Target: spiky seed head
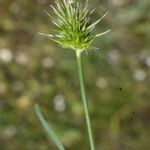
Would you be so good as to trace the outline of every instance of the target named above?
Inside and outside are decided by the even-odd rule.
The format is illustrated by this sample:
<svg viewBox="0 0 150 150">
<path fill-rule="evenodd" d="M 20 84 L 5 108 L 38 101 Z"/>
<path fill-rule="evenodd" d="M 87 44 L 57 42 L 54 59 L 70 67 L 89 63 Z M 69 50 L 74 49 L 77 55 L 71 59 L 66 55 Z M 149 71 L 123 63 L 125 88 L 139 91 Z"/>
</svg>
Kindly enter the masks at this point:
<svg viewBox="0 0 150 150">
<path fill-rule="evenodd" d="M 56 27 L 56 31 L 57 33 L 53 35 L 40 33 L 40 34 L 48 36 L 50 39 L 61 45 L 65 48 L 69 48 L 74 50 L 77 51 L 83 51 L 88 49 L 92 49 L 91 43 L 95 40 L 94 39 L 100 36 L 105 34 L 111 30 L 109 30 L 100 34 L 93 35 L 92 32 L 96 25 L 97 24 L 106 16 L 106 14 L 101 18 L 95 22 L 93 24 L 91 17 L 92 12 L 93 14 L 94 8 L 92 11 L 89 7 L 88 0 L 83 4 L 78 2 L 76 2 L 73 0 L 55 0 L 56 7 L 55 5 L 55 7 L 51 5 L 52 8 L 56 16 L 54 20 L 52 21 Z"/>
</svg>

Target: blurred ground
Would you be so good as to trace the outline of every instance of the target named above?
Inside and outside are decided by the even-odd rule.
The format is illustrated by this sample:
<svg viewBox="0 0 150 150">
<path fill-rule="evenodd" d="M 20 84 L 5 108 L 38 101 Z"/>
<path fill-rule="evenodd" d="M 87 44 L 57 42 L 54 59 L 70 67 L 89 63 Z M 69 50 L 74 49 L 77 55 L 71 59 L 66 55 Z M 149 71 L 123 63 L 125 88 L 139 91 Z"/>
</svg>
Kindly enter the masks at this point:
<svg viewBox="0 0 150 150">
<path fill-rule="evenodd" d="M 46 137 L 44 132 L 36 118 L 34 111 L 34 105 L 37 101 L 41 106 L 46 117 L 52 123 L 68 150 L 89 150 L 84 119 L 80 97 L 79 86 L 74 52 L 70 50 L 62 49 L 54 43 L 36 34 L 41 31 L 51 32 L 52 26 L 48 17 L 42 10 L 50 11 L 49 4 L 55 1 L 41 0 L 0 0 L 0 150 L 46 150 L 50 149 L 55 150 L 55 146 Z M 100 50 L 90 52 L 84 55 L 84 60 L 86 80 L 86 84 L 95 137 L 97 148 L 99 150 L 149 150 L 150 128 L 150 55 L 150 47 L 149 43 L 150 39 L 150 0 L 98 0 L 92 1 L 90 0 L 91 6 L 96 8 L 96 12 L 93 16 L 96 20 L 109 9 L 109 15 L 97 26 L 96 33 L 101 32 L 111 28 L 112 32 L 98 39 L 95 44 Z"/>
</svg>

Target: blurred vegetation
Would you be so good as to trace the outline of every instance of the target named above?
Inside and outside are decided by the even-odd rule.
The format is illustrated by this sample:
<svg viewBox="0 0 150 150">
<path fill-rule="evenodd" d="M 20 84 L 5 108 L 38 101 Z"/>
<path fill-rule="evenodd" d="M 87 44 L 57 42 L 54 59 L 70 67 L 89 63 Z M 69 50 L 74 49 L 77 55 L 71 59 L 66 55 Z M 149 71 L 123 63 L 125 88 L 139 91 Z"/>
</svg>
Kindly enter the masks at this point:
<svg viewBox="0 0 150 150">
<path fill-rule="evenodd" d="M 56 149 L 54 145 L 46 136 L 34 113 L 34 105 L 37 101 L 41 106 L 46 118 L 50 121 L 60 136 L 64 144 L 68 150 L 88 149 L 88 142 L 80 97 L 76 63 L 73 51 L 64 49 L 51 42 L 44 37 L 38 36 L 36 32 L 43 31 L 51 32 L 53 27 L 48 16 L 43 11 L 43 9 L 53 13 L 48 5 L 54 3 L 54 1 L 42 0 L 0 0 L 0 96 L 0 150 L 41 150 Z M 112 32 L 97 40 L 94 44 L 100 49 L 84 55 L 84 60 L 86 81 L 86 85 L 90 107 L 97 148 L 99 150 L 149 150 L 150 128 L 150 68 L 150 49 L 149 45 L 150 37 L 149 35 L 150 31 L 150 0 L 90 0 L 91 6 L 96 8 L 96 13 L 92 15 L 96 20 L 109 10 L 109 15 L 97 26 L 96 33 L 112 28 Z"/>
</svg>

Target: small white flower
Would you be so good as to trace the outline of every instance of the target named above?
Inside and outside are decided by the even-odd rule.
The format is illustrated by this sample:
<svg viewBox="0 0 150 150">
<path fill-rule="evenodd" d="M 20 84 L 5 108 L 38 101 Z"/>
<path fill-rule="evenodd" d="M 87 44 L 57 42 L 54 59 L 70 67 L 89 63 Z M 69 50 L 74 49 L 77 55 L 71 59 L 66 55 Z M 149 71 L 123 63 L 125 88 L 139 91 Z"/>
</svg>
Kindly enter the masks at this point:
<svg viewBox="0 0 150 150">
<path fill-rule="evenodd" d="M 13 58 L 13 54 L 12 54 L 11 50 L 10 50 L 6 48 L 2 48 L 4 49 L 0 49 L 0 60 L 1 60 L 6 63 L 10 63 L 11 62 Z"/>
</svg>

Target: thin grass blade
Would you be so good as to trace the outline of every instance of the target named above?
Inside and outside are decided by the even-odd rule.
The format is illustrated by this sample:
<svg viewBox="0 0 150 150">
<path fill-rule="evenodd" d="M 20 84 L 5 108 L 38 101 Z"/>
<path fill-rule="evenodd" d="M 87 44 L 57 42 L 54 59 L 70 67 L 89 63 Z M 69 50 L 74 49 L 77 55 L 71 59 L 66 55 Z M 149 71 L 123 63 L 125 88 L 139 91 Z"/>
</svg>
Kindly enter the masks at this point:
<svg viewBox="0 0 150 150">
<path fill-rule="evenodd" d="M 35 106 L 35 111 L 38 118 L 46 132 L 48 136 L 56 145 L 58 149 L 59 150 L 65 150 L 64 146 L 63 145 L 59 139 L 57 135 L 53 129 L 50 125 L 45 119 L 42 113 L 39 105 L 37 103 Z"/>
</svg>

